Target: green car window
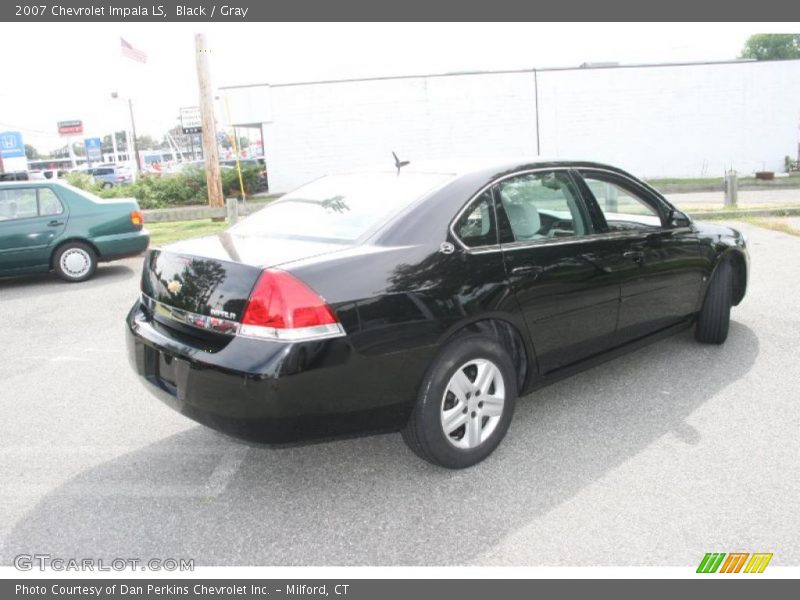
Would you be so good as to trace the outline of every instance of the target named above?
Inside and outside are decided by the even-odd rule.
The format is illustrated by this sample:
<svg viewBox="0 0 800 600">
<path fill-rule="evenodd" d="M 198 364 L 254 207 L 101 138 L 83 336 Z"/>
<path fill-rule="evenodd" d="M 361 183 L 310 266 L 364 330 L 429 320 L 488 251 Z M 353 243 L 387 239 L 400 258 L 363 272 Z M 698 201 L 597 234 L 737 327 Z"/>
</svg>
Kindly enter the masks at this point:
<svg viewBox="0 0 800 600">
<path fill-rule="evenodd" d="M 38 216 L 36 188 L 13 188 L 11 189 L 0 190 L 0 220 L 8 220 L 28 218 Z"/>
<path fill-rule="evenodd" d="M 58 215 L 63 213 L 64 211 L 62 204 L 56 195 L 52 190 L 45 188 L 38 189 L 39 195 L 39 215 L 43 216 Z"/>
</svg>

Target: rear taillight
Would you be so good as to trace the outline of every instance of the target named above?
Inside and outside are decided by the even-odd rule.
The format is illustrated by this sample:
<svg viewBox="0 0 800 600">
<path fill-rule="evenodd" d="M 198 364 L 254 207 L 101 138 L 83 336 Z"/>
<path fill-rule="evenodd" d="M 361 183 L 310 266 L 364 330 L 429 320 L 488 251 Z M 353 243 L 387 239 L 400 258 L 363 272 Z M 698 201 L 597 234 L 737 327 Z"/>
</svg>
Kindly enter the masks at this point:
<svg viewBox="0 0 800 600">
<path fill-rule="evenodd" d="M 302 282 L 286 272 L 275 270 L 265 270 L 260 276 L 250 295 L 242 320 L 240 335 L 279 340 L 293 341 L 319 339 L 344 335 L 344 331 L 324 299 Z"/>
<path fill-rule="evenodd" d="M 130 218 L 131 224 L 137 227 L 141 227 L 143 224 L 143 216 L 141 212 L 137 210 L 135 211 L 131 211 Z"/>
<path fill-rule="evenodd" d="M 116 176 L 116 180 L 119 181 L 125 181 L 125 177 L 120 175 L 121 176 Z"/>
</svg>

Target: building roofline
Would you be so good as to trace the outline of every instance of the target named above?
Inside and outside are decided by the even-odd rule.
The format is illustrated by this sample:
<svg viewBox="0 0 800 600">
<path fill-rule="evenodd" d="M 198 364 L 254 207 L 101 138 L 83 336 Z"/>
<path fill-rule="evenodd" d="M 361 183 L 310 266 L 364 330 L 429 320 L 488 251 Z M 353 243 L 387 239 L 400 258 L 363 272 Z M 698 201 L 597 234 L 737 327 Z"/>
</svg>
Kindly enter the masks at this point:
<svg viewBox="0 0 800 600">
<path fill-rule="evenodd" d="M 511 69 L 489 70 L 472 70 L 438 73 L 395 75 L 316 80 L 276 83 L 259 83 L 219 86 L 219 90 L 252 88 L 257 87 L 293 87 L 297 86 L 396 80 L 465 76 L 555 72 L 562 71 L 578 71 L 674 67 L 686 67 L 716 65 L 766 64 L 778 62 L 796 62 L 800 63 L 800 59 L 786 59 L 770 61 L 757 61 L 753 59 L 734 59 L 730 60 L 648 63 L 610 64 L 598 64 L 586 63 L 582 66 Z"/>
</svg>

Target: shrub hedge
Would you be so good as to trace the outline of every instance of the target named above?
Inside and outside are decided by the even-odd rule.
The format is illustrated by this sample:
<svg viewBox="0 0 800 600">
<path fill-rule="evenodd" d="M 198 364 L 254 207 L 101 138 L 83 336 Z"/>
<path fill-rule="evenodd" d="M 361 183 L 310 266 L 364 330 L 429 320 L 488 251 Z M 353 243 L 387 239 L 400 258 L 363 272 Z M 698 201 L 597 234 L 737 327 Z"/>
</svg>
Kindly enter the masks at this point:
<svg viewBox="0 0 800 600">
<path fill-rule="evenodd" d="M 105 198 L 135 197 L 142 209 L 161 208 L 208 203 L 208 198 L 205 171 L 200 168 L 190 168 L 183 172 L 158 175 L 143 175 L 134 184 L 118 186 L 106 189 L 102 188 L 102 182 L 98 182 L 85 173 L 73 172 L 64 177 L 70 184 Z M 223 168 L 221 174 L 223 193 L 225 197 L 241 196 L 237 169 Z M 241 169 L 246 194 L 251 195 L 258 191 L 260 186 L 259 167 L 248 166 Z"/>
</svg>

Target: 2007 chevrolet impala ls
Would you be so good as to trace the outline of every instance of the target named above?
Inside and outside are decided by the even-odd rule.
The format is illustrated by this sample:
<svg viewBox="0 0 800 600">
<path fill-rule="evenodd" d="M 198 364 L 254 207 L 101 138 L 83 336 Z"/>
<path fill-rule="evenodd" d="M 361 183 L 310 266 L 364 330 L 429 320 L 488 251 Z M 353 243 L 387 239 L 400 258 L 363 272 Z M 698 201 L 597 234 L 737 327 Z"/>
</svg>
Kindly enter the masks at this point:
<svg viewBox="0 0 800 600">
<path fill-rule="evenodd" d="M 223 233 L 149 250 L 145 260 L 139 297 L 126 319 L 130 361 L 150 391 L 186 416 L 233 436 L 276 444 L 369 432 L 400 430 L 411 449 L 422 458 L 449 468 L 469 467 L 490 455 L 507 432 L 517 397 L 565 375 L 684 327 L 693 326 L 698 341 L 720 345 L 727 338 L 731 306 L 744 299 L 750 264 L 743 235 L 731 228 L 693 222 L 651 187 L 618 168 L 590 162 L 536 160 L 524 162 L 442 165 L 387 164 L 387 168 L 322 177 L 288 194 Z"/>
</svg>

